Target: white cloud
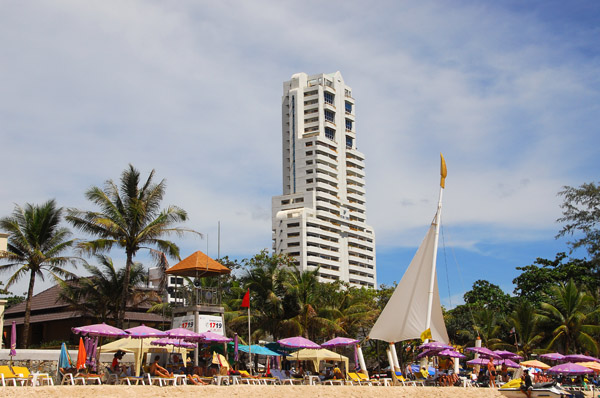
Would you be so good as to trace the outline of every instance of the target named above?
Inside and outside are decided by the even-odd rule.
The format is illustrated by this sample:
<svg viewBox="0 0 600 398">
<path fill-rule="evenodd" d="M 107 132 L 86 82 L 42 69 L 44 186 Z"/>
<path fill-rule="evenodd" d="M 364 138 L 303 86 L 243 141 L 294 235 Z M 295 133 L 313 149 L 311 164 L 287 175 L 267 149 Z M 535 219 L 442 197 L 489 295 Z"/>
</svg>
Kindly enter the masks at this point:
<svg viewBox="0 0 600 398">
<path fill-rule="evenodd" d="M 582 25 L 564 22 L 560 32 L 533 11 L 518 12 L 501 5 L 433 2 L 415 3 L 379 2 L 366 8 L 362 2 L 289 4 L 264 0 L 253 2 L 41 2 L 32 7 L 16 2 L 6 4 L 0 17 L 0 49 L 4 55 L 0 71 L 0 125 L 5 189 L 0 192 L 0 214 L 9 214 L 14 203 L 39 202 L 55 196 L 63 206 L 89 207 L 82 192 L 110 178 L 116 180 L 128 163 L 168 180 L 167 203 L 177 204 L 189 211 L 191 228 L 214 231 L 217 221 L 222 221 L 222 252 L 249 255 L 270 244 L 270 197 L 280 193 L 280 102 L 282 82 L 296 72 L 319 73 L 340 70 L 357 97 L 357 145 L 366 155 L 369 222 L 375 227 L 380 246 L 414 246 L 422 236 L 421 230 L 432 219 L 437 200 L 438 152 L 445 152 L 449 170 L 443 220 L 460 231 L 453 239 L 457 245 L 475 251 L 482 242 L 501 244 L 516 239 L 535 240 L 554 235 L 559 200 L 555 195 L 562 185 L 576 185 L 594 178 L 598 166 L 596 129 L 599 99 L 595 37 Z M 204 249 L 205 242 L 185 239 L 184 247 Z"/>
</svg>

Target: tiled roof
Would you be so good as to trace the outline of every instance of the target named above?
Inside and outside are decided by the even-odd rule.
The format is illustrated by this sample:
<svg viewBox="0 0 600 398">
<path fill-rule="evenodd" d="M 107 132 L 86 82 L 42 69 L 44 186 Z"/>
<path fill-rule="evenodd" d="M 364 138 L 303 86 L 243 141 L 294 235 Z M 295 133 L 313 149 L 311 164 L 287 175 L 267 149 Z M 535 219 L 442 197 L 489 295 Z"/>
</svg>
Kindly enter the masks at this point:
<svg viewBox="0 0 600 398">
<path fill-rule="evenodd" d="M 198 277 L 215 276 L 223 274 L 229 274 L 231 270 L 208 256 L 201 251 L 197 251 L 180 262 L 167 270 L 165 273 L 179 276 Z"/>
<path fill-rule="evenodd" d="M 66 311 L 64 312 L 56 312 L 40 314 L 31 316 L 30 321 L 32 324 L 59 320 L 69 319 L 84 318 L 80 313 L 71 311 Z M 165 321 L 169 322 L 170 318 L 163 318 L 160 314 L 153 313 L 126 311 L 125 315 L 125 319 L 134 322 L 161 322 Z M 19 316 L 14 318 L 6 316 L 5 319 L 6 323 L 15 321 L 18 326 L 24 323 L 24 316 Z"/>
<path fill-rule="evenodd" d="M 31 303 L 31 311 L 50 309 L 54 309 L 60 307 L 67 307 L 66 303 L 59 299 L 60 285 L 55 285 L 33 296 Z M 23 313 L 25 312 L 26 303 L 22 302 L 6 310 L 4 315 Z"/>
</svg>

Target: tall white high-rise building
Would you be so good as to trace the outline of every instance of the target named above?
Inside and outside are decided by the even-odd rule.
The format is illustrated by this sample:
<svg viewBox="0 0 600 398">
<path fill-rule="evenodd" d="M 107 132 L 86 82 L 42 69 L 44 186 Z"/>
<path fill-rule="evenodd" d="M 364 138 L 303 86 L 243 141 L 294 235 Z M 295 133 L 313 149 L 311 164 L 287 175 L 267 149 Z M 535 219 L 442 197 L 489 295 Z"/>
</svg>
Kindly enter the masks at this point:
<svg viewBox="0 0 600 398">
<path fill-rule="evenodd" d="M 286 253 L 295 259 L 295 263 L 300 270 L 314 269 L 319 266 L 320 281 L 346 281 L 352 286 L 376 287 L 375 235 L 372 227 L 366 224 L 364 155 L 356 149 L 355 104 L 351 88 L 344 83 L 341 72 L 330 74 L 309 75 L 300 72 L 283 84 L 282 117 L 283 195 L 272 198 L 272 216 L 273 248 L 276 253 Z"/>
</svg>

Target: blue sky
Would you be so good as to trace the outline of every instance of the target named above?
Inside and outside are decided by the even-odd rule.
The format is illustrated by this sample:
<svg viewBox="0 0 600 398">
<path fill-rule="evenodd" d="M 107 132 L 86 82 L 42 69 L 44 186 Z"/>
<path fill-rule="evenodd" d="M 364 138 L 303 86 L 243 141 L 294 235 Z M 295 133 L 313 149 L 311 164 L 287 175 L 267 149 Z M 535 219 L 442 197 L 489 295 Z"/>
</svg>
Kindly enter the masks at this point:
<svg viewBox="0 0 600 398">
<path fill-rule="evenodd" d="M 189 227 L 208 234 L 208 241 L 189 238 L 178 240 L 184 256 L 199 249 L 217 257 L 217 222 L 221 222 L 221 254 L 244 259 L 271 245 L 270 197 L 281 194 L 280 117 L 282 83 L 297 72 L 316 73 L 341 71 L 356 100 L 357 147 L 366 155 L 367 216 L 377 235 L 378 283 L 399 281 L 433 217 L 438 195 L 439 153 L 443 151 L 449 168 L 443 215 L 447 261 L 440 251 L 440 287 L 443 302 L 454 305 L 476 279 L 487 279 L 511 293 L 515 267 L 530 264 L 538 257 L 554 258 L 555 253 L 568 250 L 564 241 L 556 241 L 561 187 L 596 180 L 599 167 L 597 126 L 600 113 L 599 32 L 600 3 L 587 1 L 426 1 L 414 2 L 308 1 L 297 3 L 270 1 L 52 1 L 3 1 L 0 14 L 0 138 L 4 173 L 0 201 L 0 214 L 9 215 L 14 204 L 37 203 L 54 197 L 64 207 L 91 208 L 82 195 L 88 187 L 115 179 L 130 162 L 146 174 L 153 169 L 168 182 L 166 204 L 176 204 L 189 211 Z"/>
</svg>

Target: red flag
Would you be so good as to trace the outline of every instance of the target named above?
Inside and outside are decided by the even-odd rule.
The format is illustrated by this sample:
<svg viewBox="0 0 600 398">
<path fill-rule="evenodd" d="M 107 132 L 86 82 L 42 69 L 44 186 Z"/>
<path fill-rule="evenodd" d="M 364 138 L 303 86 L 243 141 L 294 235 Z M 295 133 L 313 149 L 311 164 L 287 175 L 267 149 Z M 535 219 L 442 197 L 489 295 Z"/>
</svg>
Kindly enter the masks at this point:
<svg viewBox="0 0 600 398">
<path fill-rule="evenodd" d="M 248 308 L 250 307 L 250 292 L 249 287 L 242 301 L 241 307 Z"/>
</svg>

